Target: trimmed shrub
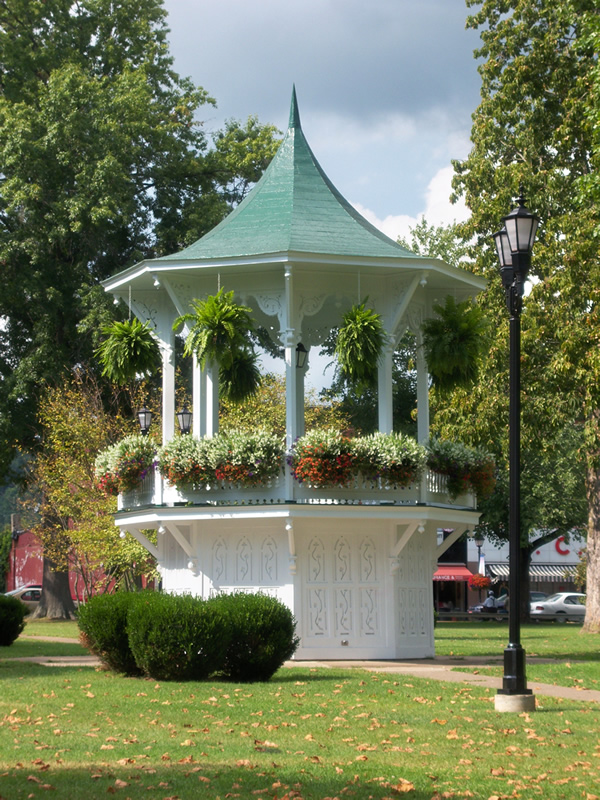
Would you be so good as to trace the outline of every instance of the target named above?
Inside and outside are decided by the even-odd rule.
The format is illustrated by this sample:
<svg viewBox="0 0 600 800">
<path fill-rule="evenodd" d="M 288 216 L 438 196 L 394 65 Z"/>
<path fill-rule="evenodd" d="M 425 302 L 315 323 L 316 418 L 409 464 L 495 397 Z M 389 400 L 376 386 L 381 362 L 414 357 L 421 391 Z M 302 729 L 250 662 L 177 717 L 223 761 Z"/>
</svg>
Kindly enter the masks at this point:
<svg viewBox="0 0 600 800">
<path fill-rule="evenodd" d="M 118 592 L 113 594 L 95 595 L 78 608 L 78 624 L 80 631 L 80 639 L 83 645 L 97 655 L 106 667 L 116 672 L 131 675 L 141 674 L 130 647 L 127 629 L 127 619 L 129 610 L 134 603 L 143 597 L 146 593 Z"/>
<path fill-rule="evenodd" d="M 276 598 L 261 593 L 255 594 L 235 593 L 217 597 L 207 602 L 223 609 L 228 619 L 227 623 L 231 628 L 231 642 L 225 655 L 223 673 L 226 678 L 239 682 L 268 681 L 272 676 L 296 650 L 300 642 L 295 633 L 295 620 L 289 608 Z"/>
<path fill-rule="evenodd" d="M 28 613 L 28 609 L 20 600 L 14 597 L 4 595 L 0 595 L 0 646 L 6 647 L 11 645 L 18 637 L 25 627 L 24 618 Z"/>
<path fill-rule="evenodd" d="M 217 605 L 188 595 L 171 595 L 155 593 L 147 593 L 141 602 L 136 603 L 131 607 L 128 617 L 129 642 L 138 667 L 146 674 L 156 680 L 197 681 L 203 680 L 222 669 L 224 658 L 230 643 L 229 627 L 223 618 L 223 614 Z"/>
</svg>

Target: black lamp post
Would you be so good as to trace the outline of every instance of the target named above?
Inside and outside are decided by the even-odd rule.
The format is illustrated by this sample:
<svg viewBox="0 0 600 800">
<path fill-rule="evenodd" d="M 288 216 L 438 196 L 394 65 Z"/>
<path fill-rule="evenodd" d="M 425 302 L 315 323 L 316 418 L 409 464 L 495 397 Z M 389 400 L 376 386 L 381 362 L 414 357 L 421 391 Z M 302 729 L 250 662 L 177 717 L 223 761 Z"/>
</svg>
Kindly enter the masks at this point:
<svg viewBox="0 0 600 800">
<path fill-rule="evenodd" d="M 524 287 L 530 266 L 532 248 L 540 219 L 527 210 L 522 188 L 518 207 L 502 220 L 505 227 L 494 236 L 510 318 L 509 450 L 509 642 L 504 652 L 503 684 L 496 697 L 496 710 L 533 710 L 534 700 L 531 691 L 527 689 L 525 667 L 525 652 L 521 645 L 520 637 L 520 460 L 520 319 Z"/>
<path fill-rule="evenodd" d="M 185 405 L 183 409 L 176 414 L 181 434 L 186 435 L 190 433 L 192 420 L 192 412 L 189 411 Z"/>
</svg>

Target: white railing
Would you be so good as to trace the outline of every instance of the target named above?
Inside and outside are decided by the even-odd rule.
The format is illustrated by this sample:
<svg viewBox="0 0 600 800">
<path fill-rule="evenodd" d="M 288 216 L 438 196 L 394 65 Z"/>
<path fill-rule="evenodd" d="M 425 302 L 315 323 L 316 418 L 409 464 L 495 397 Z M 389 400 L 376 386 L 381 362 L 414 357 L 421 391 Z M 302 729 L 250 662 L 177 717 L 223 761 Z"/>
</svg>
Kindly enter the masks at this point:
<svg viewBox="0 0 600 800">
<path fill-rule="evenodd" d="M 333 505 L 413 505 L 420 504 L 467 508 L 476 508 L 476 497 L 472 494 L 464 494 L 452 499 L 449 495 L 445 476 L 426 471 L 422 480 L 403 488 L 384 480 L 370 480 L 358 475 L 345 486 L 323 487 L 287 480 L 282 470 L 281 475 L 257 487 L 247 487 L 224 481 L 200 487 L 194 486 L 178 489 L 158 474 L 147 476 L 139 487 L 132 491 L 119 495 L 119 511 L 153 505 L 200 505 L 223 506 L 250 505 L 267 506 L 292 502 L 300 504 Z"/>
</svg>

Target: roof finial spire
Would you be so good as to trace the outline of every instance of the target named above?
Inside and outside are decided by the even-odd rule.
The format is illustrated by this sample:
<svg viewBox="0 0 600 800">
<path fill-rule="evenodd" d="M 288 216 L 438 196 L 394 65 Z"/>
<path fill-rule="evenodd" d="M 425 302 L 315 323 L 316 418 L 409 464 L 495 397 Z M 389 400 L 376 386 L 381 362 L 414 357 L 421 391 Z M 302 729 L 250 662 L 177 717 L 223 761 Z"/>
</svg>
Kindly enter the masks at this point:
<svg viewBox="0 0 600 800">
<path fill-rule="evenodd" d="M 300 118 L 296 94 L 295 83 L 293 87 L 289 121 L 289 128 L 301 128 Z"/>
</svg>

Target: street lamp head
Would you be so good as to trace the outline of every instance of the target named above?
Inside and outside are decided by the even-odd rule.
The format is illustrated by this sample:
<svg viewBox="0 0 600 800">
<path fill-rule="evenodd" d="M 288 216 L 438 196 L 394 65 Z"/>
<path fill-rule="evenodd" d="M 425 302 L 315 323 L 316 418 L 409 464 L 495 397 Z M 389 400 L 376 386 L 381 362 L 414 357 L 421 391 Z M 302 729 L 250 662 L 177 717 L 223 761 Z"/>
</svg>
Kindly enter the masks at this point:
<svg viewBox="0 0 600 800">
<path fill-rule="evenodd" d="M 474 543 L 477 548 L 481 548 L 483 546 L 484 542 L 484 537 L 480 534 L 482 533 L 477 533 L 474 538 Z"/>
<path fill-rule="evenodd" d="M 508 268 L 512 268 L 512 256 L 508 237 L 506 229 L 503 228 L 493 235 L 501 271 Z"/>
<path fill-rule="evenodd" d="M 503 220 L 510 248 L 511 254 L 527 255 L 531 254 L 537 230 L 540 221 L 538 217 L 530 212 L 525 206 L 525 200 L 521 186 L 521 192 L 518 200 L 519 206 L 509 213 Z"/>
</svg>

